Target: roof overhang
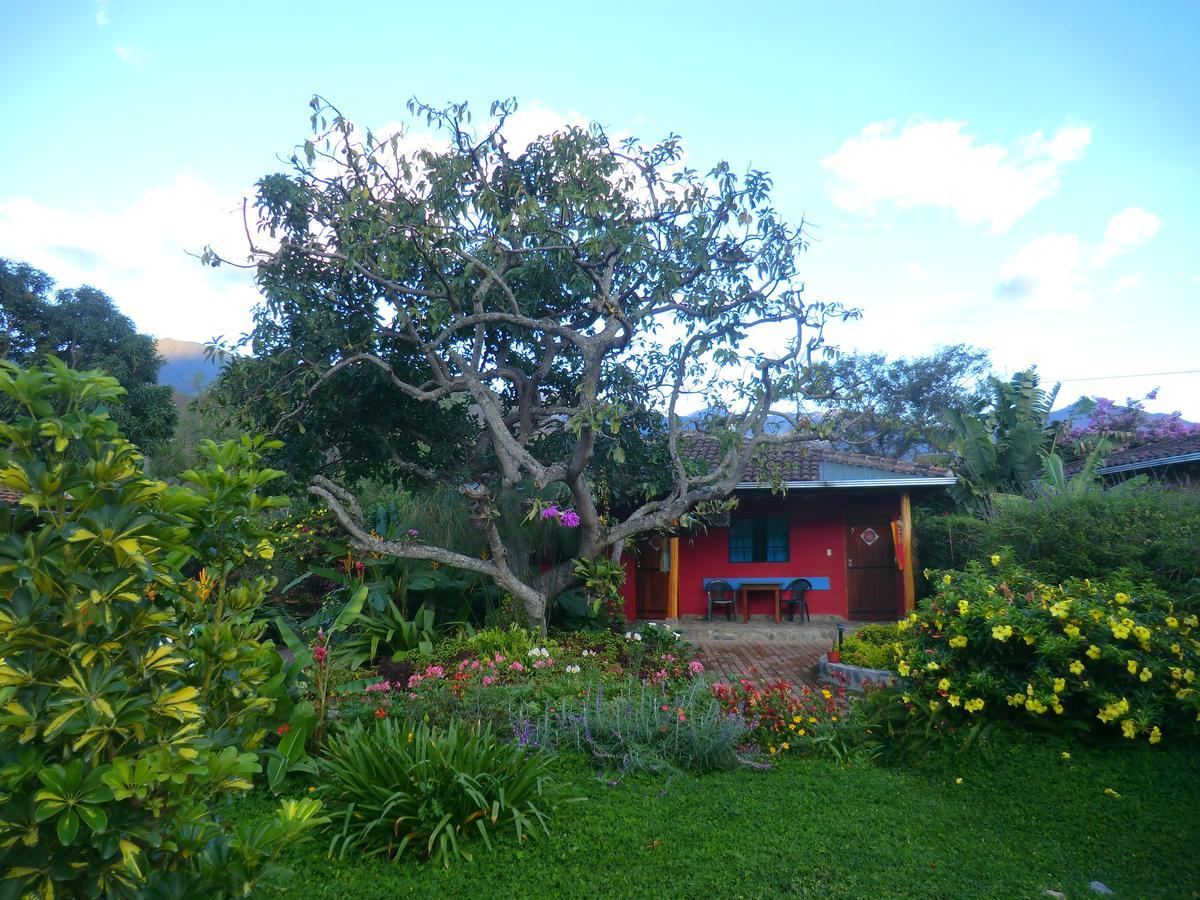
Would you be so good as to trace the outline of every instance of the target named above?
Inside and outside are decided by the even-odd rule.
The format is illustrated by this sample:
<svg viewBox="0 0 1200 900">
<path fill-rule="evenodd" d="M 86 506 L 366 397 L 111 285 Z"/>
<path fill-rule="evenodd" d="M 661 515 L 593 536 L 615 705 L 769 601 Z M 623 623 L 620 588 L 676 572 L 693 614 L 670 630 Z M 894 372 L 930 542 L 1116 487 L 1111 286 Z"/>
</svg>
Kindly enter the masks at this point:
<svg viewBox="0 0 1200 900">
<path fill-rule="evenodd" d="M 883 479 L 839 480 L 815 481 L 783 481 L 782 486 L 787 489 L 873 488 L 916 487 L 947 487 L 956 483 L 955 476 L 918 477 Z M 737 485 L 735 490 L 769 490 L 780 486 L 767 482 L 742 482 Z"/>
<path fill-rule="evenodd" d="M 1097 470 L 1098 474 L 1105 475 L 1140 469 L 1158 468 L 1164 466 L 1192 462 L 1200 462 L 1200 453 L 1189 453 L 1175 456 L 1141 461 L 1108 467 L 1102 467 Z"/>
</svg>

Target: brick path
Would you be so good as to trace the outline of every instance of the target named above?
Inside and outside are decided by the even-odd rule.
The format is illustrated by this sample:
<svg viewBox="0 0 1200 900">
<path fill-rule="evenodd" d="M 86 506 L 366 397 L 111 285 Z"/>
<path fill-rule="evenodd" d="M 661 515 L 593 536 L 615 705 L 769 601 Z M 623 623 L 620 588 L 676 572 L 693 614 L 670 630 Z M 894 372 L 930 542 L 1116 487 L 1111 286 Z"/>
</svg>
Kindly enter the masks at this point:
<svg viewBox="0 0 1200 900">
<path fill-rule="evenodd" d="M 761 677 L 771 681 L 783 679 L 796 683 L 815 685 L 815 667 L 821 654 L 828 649 L 828 640 L 823 639 L 799 642 L 743 642 L 705 641 L 700 644 L 700 658 L 710 672 L 723 675 L 727 678 L 738 678 L 744 675 L 754 679 Z"/>
</svg>

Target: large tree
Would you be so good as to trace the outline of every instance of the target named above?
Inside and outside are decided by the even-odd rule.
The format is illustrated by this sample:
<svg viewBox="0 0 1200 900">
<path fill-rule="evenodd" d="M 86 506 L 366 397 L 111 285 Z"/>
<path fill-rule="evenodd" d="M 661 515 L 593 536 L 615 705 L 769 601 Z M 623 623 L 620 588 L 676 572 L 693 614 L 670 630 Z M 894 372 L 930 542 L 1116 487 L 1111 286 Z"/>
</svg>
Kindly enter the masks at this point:
<svg viewBox="0 0 1200 900">
<path fill-rule="evenodd" d="M 24 366 L 45 355 L 55 355 L 76 370 L 101 369 L 118 379 L 127 394 L 113 404 L 111 415 L 125 435 L 145 452 L 153 452 L 165 444 L 173 432 L 177 416 L 170 387 L 157 385 L 158 371 L 164 361 L 158 356 L 153 338 L 137 331 L 131 320 L 119 312 L 106 294 L 89 286 L 53 292 L 54 282 L 48 275 L 26 264 L 0 260 L 0 357 Z"/>
<path fill-rule="evenodd" d="M 360 548 L 482 572 L 522 601 L 532 621 L 543 621 L 548 601 L 572 582 L 573 561 L 531 568 L 506 542 L 515 495 L 521 512 L 578 529 L 578 556 L 591 560 L 648 531 L 664 529 L 701 504 L 722 500 L 737 485 L 749 460 L 772 442 L 825 436 L 804 414 L 807 402 L 824 399 L 827 381 L 813 366 L 825 346 L 825 323 L 855 314 L 837 304 L 806 301 L 796 259 L 807 243 L 804 228 L 783 222 L 770 203 L 771 180 L 759 170 L 739 176 L 724 162 L 702 173 L 684 164 L 678 137 L 645 146 L 633 139 L 614 143 L 600 128 L 568 128 L 520 146 L 506 138 L 514 101 L 494 103 L 487 126 L 474 132 L 466 105 L 437 109 L 412 101 L 409 111 L 434 134 L 412 151 L 407 137 L 375 138 L 317 97 L 312 101 L 314 137 L 297 150 L 291 173 L 267 176 L 257 185 L 257 229 L 249 259 L 264 297 L 250 343 L 253 358 L 227 375 L 225 398 L 290 438 L 319 433 L 307 452 L 310 491 L 329 507 Z M 472 555 L 415 541 L 391 541 L 370 533 L 355 499 L 337 477 L 352 474 L 364 449 L 410 476 L 455 484 L 487 541 L 487 552 Z M 600 473 L 620 468 L 632 445 L 658 468 L 639 498 L 604 510 Z M 714 466 L 696 467 L 680 411 L 704 403 L 724 411 L 703 426 L 723 450 Z M 769 416 L 782 416 L 796 428 L 792 437 L 766 433 Z M 215 266 L 227 261 L 209 249 L 203 258 Z M 331 423 L 341 406 L 354 417 Z"/>
<path fill-rule="evenodd" d="M 939 435 L 950 427 L 949 411 L 979 407 L 988 397 L 986 377 L 990 370 L 988 351 L 962 344 L 939 348 L 925 355 L 889 359 L 884 353 L 846 354 L 829 364 L 834 382 L 842 399 L 838 406 L 849 422 L 841 438 L 847 448 L 886 457 L 903 458 L 935 451 Z"/>
</svg>

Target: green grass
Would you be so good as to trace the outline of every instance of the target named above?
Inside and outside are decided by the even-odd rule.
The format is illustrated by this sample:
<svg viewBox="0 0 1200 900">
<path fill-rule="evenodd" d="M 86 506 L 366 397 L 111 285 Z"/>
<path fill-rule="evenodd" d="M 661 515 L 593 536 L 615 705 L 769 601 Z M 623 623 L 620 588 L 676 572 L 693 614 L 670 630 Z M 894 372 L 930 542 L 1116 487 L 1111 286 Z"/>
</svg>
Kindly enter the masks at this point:
<svg viewBox="0 0 1200 900">
<path fill-rule="evenodd" d="M 937 768 L 839 767 L 823 760 L 787 759 L 770 771 L 628 781 L 611 788 L 575 763 L 563 761 L 562 773 L 588 801 L 567 806 L 552 824 L 552 836 L 517 847 L 512 839 L 446 871 L 407 858 L 399 862 L 328 860 L 321 841 L 296 850 L 286 862 L 297 871 L 290 895 L 318 898 L 452 897 L 930 897 L 1043 897 L 1048 887 L 1072 897 L 1095 897 L 1087 887 L 1092 878 L 1104 882 L 1120 897 L 1200 897 L 1200 754 L 1186 749 L 1072 747 L 1072 760 L 1062 760 L 1057 743 L 1030 740 Z M 246 816 L 264 815 L 266 801 L 250 800 Z"/>
</svg>

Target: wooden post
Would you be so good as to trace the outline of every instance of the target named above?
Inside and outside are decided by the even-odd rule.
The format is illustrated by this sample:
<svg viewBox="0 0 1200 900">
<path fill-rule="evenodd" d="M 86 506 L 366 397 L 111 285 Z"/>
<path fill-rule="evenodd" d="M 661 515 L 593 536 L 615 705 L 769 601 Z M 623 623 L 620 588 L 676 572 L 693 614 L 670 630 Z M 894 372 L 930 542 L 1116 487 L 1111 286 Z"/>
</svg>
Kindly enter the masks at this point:
<svg viewBox="0 0 1200 900">
<path fill-rule="evenodd" d="M 910 496 L 908 491 L 902 491 L 901 496 L 900 512 L 901 518 L 901 536 L 903 556 L 905 563 L 903 574 L 903 585 L 904 607 L 906 613 L 912 612 L 915 607 L 915 572 L 916 562 L 913 552 L 912 520 Z"/>
<path fill-rule="evenodd" d="M 668 595 L 668 618 L 674 619 L 678 618 L 679 556 L 679 537 L 671 537 L 669 547 L 669 566 L 670 564 Z"/>
</svg>

